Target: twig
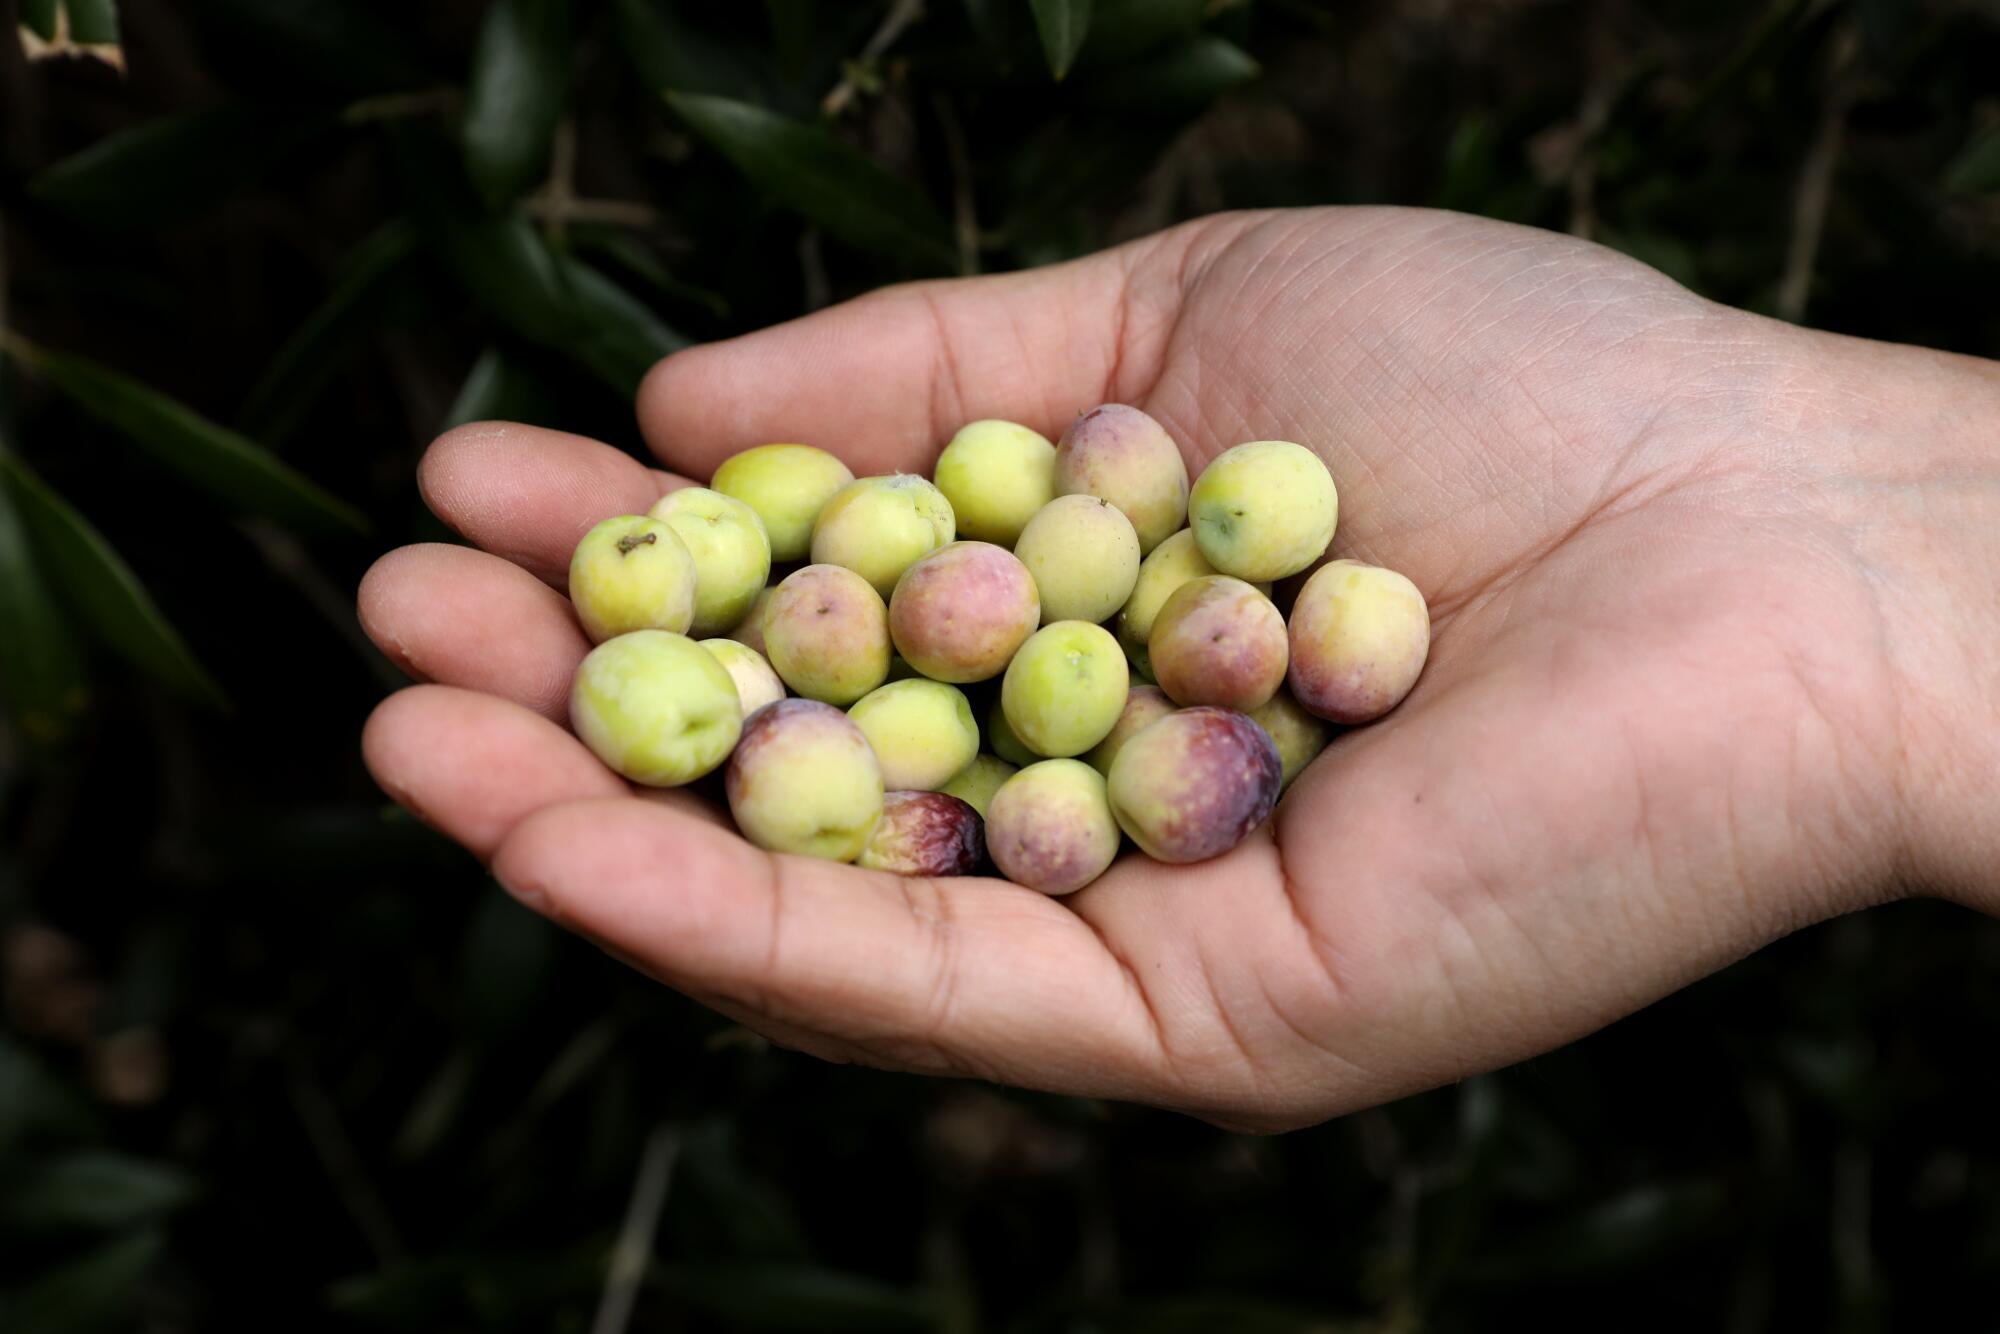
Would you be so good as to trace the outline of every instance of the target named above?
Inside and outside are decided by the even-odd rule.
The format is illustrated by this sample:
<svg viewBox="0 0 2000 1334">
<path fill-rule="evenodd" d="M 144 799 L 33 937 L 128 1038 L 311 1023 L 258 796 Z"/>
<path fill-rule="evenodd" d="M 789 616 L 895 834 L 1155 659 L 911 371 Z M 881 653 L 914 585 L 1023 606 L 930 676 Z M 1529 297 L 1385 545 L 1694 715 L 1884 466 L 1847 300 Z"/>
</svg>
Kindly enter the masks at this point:
<svg viewBox="0 0 2000 1334">
<path fill-rule="evenodd" d="M 659 211 L 652 205 L 640 201 L 567 197 L 560 199 L 547 194 L 537 194 L 521 200 L 519 206 L 523 214 L 554 229 L 565 224 L 603 224 L 645 231 L 655 229 L 662 219 Z"/>
<path fill-rule="evenodd" d="M 402 1262 L 407 1255 L 392 1215 L 367 1175 L 360 1155 L 347 1135 L 336 1110 L 305 1055 L 296 1047 L 297 1035 L 280 1034 L 292 1074 L 288 1082 L 293 1102 L 312 1147 L 343 1206 L 381 1264 L 386 1267 Z"/>
<path fill-rule="evenodd" d="M 1830 1211 L 1830 1249 L 1843 1294 L 1851 1301 L 1863 1300 L 1875 1285 L 1870 1222 L 1873 1167 L 1871 1150 L 1857 1135 L 1845 1136 L 1835 1150 L 1832 1174 L 1832 1201 Z"/>
<path fill-rule="evenodd" d="M 1830 200 L 1832 184 L 1844 138 L 1845 121 L 1855 92 L 1848 74 L 1857 46 L 1854 28 L 1846 25 L 1837 38 L 1828 79 L 1829 86 L 1816 131 L 1801 168 L 1794 204 L 1790 239 L 1776 306 L 1779 317 L 1796 324 L 1804 318 Z"/>
<path fill-rule="evenodd" d="M 546 201 L 548 211 L 544 221 L 545 231 L 551 243 L 560 247 L 565 239 L 568 224 L 573 215 L 570 210 L 576 201 L 575 185 L 576 133 L 573 117 L 565 117 L 559 122 L 553 137 L 549 177 L 539 197 Z"/>
<path fill-rule="evenodd" d="M 396 690 L 408 683 L 400 672 L 376 650 L 361 629 L 351 598 L 338 591 L 296 537 L 274 524 L 262 519 L 243 519 L 236 525 L 273 570 L 290 582 L 361 659 L 377 682 L 386 690 Z"/>
<path fill-rule="evenodd" d="M 831 299 L 831 286 L 822 255 L 819 229 L 807 226 L 801 233 L 798 250 L 802 273 L 805 309 L 809 312 L 820 309 L 829 304 Z"/>
<path fill-rule="evenodd" d="M 963 277 L 979 273 L 980 231 L 977 218 L 970 157 L 961 125 L 948 97 L 938 91 L 932 96 L 944 139 L 953 183 L 954 219 L 959 258 L 959 272 Z"/>
<path fill-rule="evenodd" d="M 1616 82 L 1611 69 L 1619 62 L 1610 47 L 1612 39 L 1601 7 L 1593 9 L 1585 31 L 1586 59 L 1589 72 L 1577 122 L 1577 148 L 1568 180 L 1571 207 L 1568 228 L 1572 234 L 1586 240 L 1594 239 L 1597 229 L 1596 185 L 1599 163 L 1599 146 L 1610 116 Z"/>
<path fill-rule="evenodd" d="M 592 1326 L 592 1334 L 625 1334 L 651 1256 L 658 1223 L 665 1204 L 680 1137 L 677 1128 L 665 1123 L 655 1127 L 647 1138 L 620 1233 L 613 1248 L 607 1279 Z"/>
<path fill-rule="evenodd" d="M 839 117 L 860 89 L 858 73 L 872 69 L 881 56 L 903 31 L 923 15 L 923 0 L 895 0 L 884 20 L 856 58 L 847 64 L 847 71 L 839 82 L 822 101 L 821 111 L 829 119 Z"/>
</svg>

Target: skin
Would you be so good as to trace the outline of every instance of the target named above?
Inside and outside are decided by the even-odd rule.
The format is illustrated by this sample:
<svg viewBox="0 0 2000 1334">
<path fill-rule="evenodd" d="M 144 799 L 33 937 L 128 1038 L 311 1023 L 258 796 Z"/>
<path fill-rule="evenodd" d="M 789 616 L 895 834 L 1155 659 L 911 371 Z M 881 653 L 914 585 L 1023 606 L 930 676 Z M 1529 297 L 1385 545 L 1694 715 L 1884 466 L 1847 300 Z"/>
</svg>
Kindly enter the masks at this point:
<svg viewBox="0 0 2000 1334">
<path fill-rule="evenodd" d="M 1250 711 L 1248 716 L 1270 735 L 1278 749 L 1281 765 L 1281 790 L 1287 789 L 1313 759 L 1325 748 L 1332 736 L 1332 728 L 1299 705 L 1286 690 L 1281 689 L 1265 704 Z"/>
<path fill-rule="evenodd" d="M 861 573 L 885 601 L 890 598 L 900 575 L 920 558 L 954 541 L 955 521 L 950 504 L 930 481 L 911 474 L 861 478 L 845 487 L 826 503 L 814 528 L 811 549 L 813 562 L 838 565 Z"/>
<path fill-rule="evenodd" d="M 966 800 L 938 791 L 892 791 L 885 793 L 882 816 L 856 862 L 860 867 L 887 871 L 904 876 L 961 876 L 974 874 L 984 859 L 984 820 Z"/>
<path fill-rule="evenodd" d="M 702 476 L 748 435 L 777 440 L 834 424 L 866 472 L 921 468 L 960 421 L 1011 413 L 1050 433 L 1069 403 L 1139 402 L 1189 444 L 1279 436 L 1315 442 L 1345 489 L 1344 551 L 1407 573 L 1430 597 L 1437 635 L 1421 684 L 1389 718 L 1338 736 L 1295 782 L 1274 818 L 1223 858 L 1179 867 L 1130 856 L 1060 904 L 980 878 L 927 881 L 765 855 L 683 792 L 634 798 L 561 726 L 549 693 L 588 648 L 557 589 L 572 546 L 598 515 L 643 511 L 670 482 L 613 447 L 527 427 L 462 427 L 430 448 L 418 480 L 443 520 L 477 548 L 417 546 L 386 557 L 363 583 L 362 622 L 392 659 L 428 681 L 385 700 L 363 734 L 364 754 L 385 791 L 473 851 L 521 901 L 782 1044 L 836 1059 L 1176 1107 L 1231 1126 L 1269 1131 L 1311 1123 L 1541 1053 L 1581 1037 L 1811 922 L 1915 894 L 2000 912 L 2000 725 L 1991 671 L 2000 631 L 2000 365 L 1815 332 L 1714 306 L 1628 258 L 1566 236 L 1429 210 L 1331 209 L 1218 216 L 1067 265 L 884 291 L 751 336 L 678 352 L 649 376 L 639 417 L 664 466 Z"/>
<path fill-rule="evenodd" d="M 1190 580 L 1218 573 L 1201 554 L 1191 529 L 1183 529 L 1171 535 L 1144 558 L 1131 594 L 1117 617 L 1115 631 L 1136 673 L 1148 681 L 1153 680 L 1148 645 L 1154 621 L 1166 600 L 1176 589 Z M 1269 584 L 1255 585 L 1268 597 L 1271 591 Z"/>
<path fill-rule="evenodd" d="M 1055 446 L 1043 435 L 1017 423 L 987 418 L 961 427 L 941 453 L 933 471 L 933 481 L 953 507 L 958 537 L 1012 548 L 1030 519 L 1055 496 Z"/>
<path fill-rule="evenodd" d="M 766 585 L 771 566 L 770 546 L 760 517 L 747 504 L 707 488 L 687 487 L 666 494 L 649 510 L 650 516 L 667 524 L 681 537 L 693 559 L 696 578 L 695 608 L 688 634 L 711 638 L 741 623 Z"/>
<path fill-rule="evenodd" d="M 943 792 L 966 801 L 984 818 L 988 811 L 992 796 L 1020 767 L 994 755 L 982 753 L 941 788 Z"/>
<path fill-rule="evenodd" d="M 1158 686 L 1136 685 L 1130 688 L 1121 714 L 1106 737 L 1082 757 L 1101 774 L 1107 775 L 1118 752 L 1131 737 L 1151 723 L 1175 710 L 1176 704 Z"/>
<path fill-rule="evenodd" d="M 743 644 L 762 655 L 766 654 L 763 626 L 776 585 L 767 586 L 758 592 L 741 620 L 727 632 L 727 638 Z"/>
<path fill-rule="evenodd" d="M 1099 626 L 1082 621 L 1060 621 L 1043 627 L 1022 646 L 1002 678 L 1001 705 L 1014 738 L 1041 757 L 1065 757 L 1083 754 L 1104 739 L 1119 718 L 1128 693 L 1130 672 L 1113 636 Z"/>
<path fill-rule="evenodd" d="M 1140 565 L 1140 544 L 1132 525 L 1118 508 L 1094 496 L 1066 495 L 1049 503 L 1028 522 L 1013 552 L 1032 575 L 1039 594 L 1042 617 L 1049 621 L 1078 620 L 1096 623 L 1109 619 L 1130 597 Z"/>
<path fill-rule="evenodd" d="M 1187 465 L 1180 447 L 1159 421 L 1135 406 L 1109 402 L 1082 413 L 1068 425 L 1056 449 L 1056 488 L 1059 495 L 1084 494 L 1096 496 L 1118 507 L 1132 523 L 1143 556 L 1184 525 L 1187 518 L 1189 489 Z"/>
<path fill-rule="evenodd" d="M 885 785 L 892 790 L 937 790 L 970 763 L 979 750 L 979 729 L 964 694 L 948 684 L 918 678 L 891 682 L 869 693 L 851 707 L 849 714 L 876 752 Z"/>
<path fill-rule="evenodd" d="M 1211 860 L 1235 848 L 1269 817 L 1282 787 L 1282 765 L 1274 739 L 1244 714 L 1233 710 L 1204 706 L 1176 711 L 1133 736 L 1119 752 L 1107 777 L 1109 800 L 1118 824 L 1146 854 L 1160 861 L 1181 864 Z"/>
<path fill-rule="evenodd" d="M 857 574 L 834 565 L 810 565 L 790 574 L 776 589 L 765 615 L 764 634 L 768 660 L 786 685 L 804 697 L 846 707 L 886 681 L 891 654 L 886 609 L 872 587 Z"/>
<path fill-rule="evenodd" d="M 1241 444 L 1216 457 L 1197 479 L 1189 500 L 1189 525 L 1205 558 L 1220 572 L 1246 580 L 1277 580 L 1306 569 L 1325 552 L 1337 526 L 1338 502 L 1334 481 L 1324 461 L 1301 445 L 1272 439 Z"/>
<path fill-rule="evenodd" d="M 859 729 L 840 710 L 813 700 L 788 699 L 765 707 L 743 723 L 741 740 L 729 761 L 724 780 L 730 813 L 743 836 L 762 849 L 840 862 L 853 861 L 864 850 L 883 811 L 884 791 L 877 759 Z"/>
<path fill-rule="evenodd" d="M 1431 624 L 1424 597 L 1403 574 L 1349 560 L 1331 562 L 1310 577 L 1294 602 L 1289 629 L 1291 653 L 1289 683 L 1293 695 L 1306 710 L 1335 723 L 1354 724 L 1372 721 L 1395 707 L 1411 691 L 1423 669 L 1431 644 Z"/>
<path fill-rule="evenodd" d="M 696 569 L 685 543 L 665 524 L 645 516 L 627 515 L 607 519 L 593 526 L 575 548 L 569 564 L 568 589 L 576 617 L 593 644 L 634 630 L 657 629 L 680 633 L 690 629 L 696 601 Z"/>
<path fill-rule="evenodd" d="M 889 605 L 891 633 L 898 651 L 918 671 L 934 680 L 963 684 L 997 677 L 1041 621 L 1042 609 L 1034 578 L 1023 564 L 1007 549 L 983 542 L 955 542 L 919 559 L 900 577 Z"/>
<path fill-rule="evenodd" d="M 986 825 L 987 850 L 999 872 L 1017 884 L 1053 897 L 1073 893 L 1100 877 L 1116 858 L 1120 835 L 1106 798 L 1105 779 L 1082 761 L 1060 758 L 1040 761 L 1024 768 L 1009 779 L 993 797 Z"/>
<path fill-rule="evenodd" d="M 987 716 L 986 744 L 993 753 L 1004 761 L 1019 767 L 1034 763 L 1043 757 L 1027 747 L 1015 733 L 1006 716 L 1003 695 L 995 695 Z"/>
<path fill-rule="evenodd" d="M 569 717 L 577 736 L 611 769 L 638 784 L 660 787 L 680 786 L 713 771 L 728 758 L 738 739 L 743 713 L 732 677 L 716 658 L 690 639 L 668 631 L 641 629 L 599 644 L 579 665 L 570 695 Z"/>
<path fill-rule="evenodd" d="M 1287 629 L 1283 618 L 1267 597 L 1244 581 L 1218 574 L 1189 581 L 1171 595 L 1154 623 L 1148 654 L 1158 683 L 1170 698 L 1184 706 L 1209 704 L 1248 712 L 1266 703 L 1285 681 L 1288 652 Z"/>
<path fill-rule="evenodd" d="M 773 562 L 793 562 L 808 557 L 814 524 L 826 503 L 855 477 L 850 468 L 834 455 L 805 444 L 779 443 L 758 446 L 729 456 L 717 465 L 711 483 L 712 489 L 741 501 L 757 513 L 765 528 Z"/>
<path fill-rule="evenodd" d="M 735 686 L 739 700 L 741 714 L 746 717 L 760 707 L 786 697 L 785 686 L 775 671 L 760 653 L 732 639 L 711 638 L 698 641 L 728 672 Z"/>
</svg>

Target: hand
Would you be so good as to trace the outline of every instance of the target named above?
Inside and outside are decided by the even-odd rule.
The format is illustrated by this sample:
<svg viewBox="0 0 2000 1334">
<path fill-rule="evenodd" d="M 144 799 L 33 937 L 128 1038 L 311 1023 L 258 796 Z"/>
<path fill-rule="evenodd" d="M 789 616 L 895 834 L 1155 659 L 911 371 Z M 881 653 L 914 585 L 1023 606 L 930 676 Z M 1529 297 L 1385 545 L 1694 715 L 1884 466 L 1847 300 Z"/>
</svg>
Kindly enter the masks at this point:
<svg viewBox="0 0 2000 1334">
<path fill-rule="evenodd" d="M 386 700 L 366 729 L 365 754 L 385 790 L 489 862 L 511 893 L 638 968 L 781 1042 L 825 1057 L 1155 1103 L 1250 1129 L 1296 1126 L 1526 1057 L 1584 1034 L 1804 924 L 1900 892 L 1941 891 L 1994 909 L 2000 746 L 1992 672 L 2000 569 L 2000 375 L 1984 363 L 1812 334 L 1714 306 L 1613 252 L 1555 235 L 1435 212 L 1334 210 L 1216 217 L 1081 261 L 1024 274 L 894 288 L 774 329 L 670 357 L 649 376 L 638 406 L 644 435 L 665 464 L 694 479 L 750 444 L 803 439 L 840 452 L 858 474 L 924 470 L 963 420 L 1007 416 L 1054 436 L 1077 410 L 1107 399 L 1144 406 L 1183 443 L 1191 470 L 1242 439 L 1292 438 L 1322 453 L 1342 490 L 1336 551 L 1405 571 L 1430 598 L 1436 639 L 1425 677 L 1395 714 L 1338 739 L 1290 790 L 1269 827 L 1213 863 L 1174 868 L 1134 857 L 1061 902 L 996 880 L 912 880 L 757 851 L 687 793 L 633 793 L 564 730 L 567 679 L 587 646 L 559 592 L 570 547 L 595 519 L 643 509 L 677 478 L 579 437 L 501 424 L 462 427 L 431 448 L 420 479 L 431 508 L 479 548 L 415 546 L 388 555 L 363 583 L 360 612 L 375 642 L 425 684 Z"/>
</svg>

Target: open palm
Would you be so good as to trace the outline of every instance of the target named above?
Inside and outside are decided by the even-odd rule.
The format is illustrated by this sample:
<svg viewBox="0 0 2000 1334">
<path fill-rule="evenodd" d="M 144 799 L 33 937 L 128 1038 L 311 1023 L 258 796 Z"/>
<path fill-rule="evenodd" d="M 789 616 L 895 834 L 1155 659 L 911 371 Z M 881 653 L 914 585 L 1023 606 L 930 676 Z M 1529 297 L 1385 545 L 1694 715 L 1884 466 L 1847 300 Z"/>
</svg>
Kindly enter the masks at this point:
<svg viewBox="0 0 2000 1334">
<path fill-rule="evenodd" d="M 577 437 L 497 423 L 460 428 L 432 447 L 421 477 L 431 507 L 479 548 L 412 546 L 384 558 L 362 587 L 362 618 L 376 642 L 426 684 L 391 697 L 369 722 L 366 756 L 387 791 L 470 848 L 523 900 L 659 979 L 790 1045 L 825 1056 L 1181 1107 L 1230 1125 L 1295 1126 L 1532 1054 L 1584 1033 L 1803 924 L 1885 892 L 1900 854 L 1885 774 L 1902 739 L 1890 701 L 1904 685 L 1880 642 L 1879 583 L 1819 494 L 1815 460 L 1799 448 L 1796 333 L 1704 302 L 1639 264 L 1568 238 L 1440 213 L 1338 210 L 1222 216 L 1065 266 L 1018 275 L 895 288 L 790 324 L 669 358 L 644 386 L 640 424 L 669 474 Z M 1320 452 L 1342 488 L 1336 551 L 1405 571 L 1431 600 L 1436 630 L 1430 665 L 1411 697 L 1382 723 L 1340 736 L 1291 788 L 1268 827 L 1222 858 L 1187 867 L 1133 858 L 1061 902 L 997 880 L 911 880 L 756 850 L 690 794 L 634 792 L 564 729 L 566 683 L 588 646 L 558 591 L 571 545 L 598 518 L 645 509 L 662 490 L 755 443 L 803 439 L 840 453 L 857 474 L 927 469 L 961 422 L 998 415 L 1055 435 L 1075 412 L 1103 400 L 1141 405 L 1182 441 L 1191 471 L 1243 439 L 1292 438 Z"/>
</svg>

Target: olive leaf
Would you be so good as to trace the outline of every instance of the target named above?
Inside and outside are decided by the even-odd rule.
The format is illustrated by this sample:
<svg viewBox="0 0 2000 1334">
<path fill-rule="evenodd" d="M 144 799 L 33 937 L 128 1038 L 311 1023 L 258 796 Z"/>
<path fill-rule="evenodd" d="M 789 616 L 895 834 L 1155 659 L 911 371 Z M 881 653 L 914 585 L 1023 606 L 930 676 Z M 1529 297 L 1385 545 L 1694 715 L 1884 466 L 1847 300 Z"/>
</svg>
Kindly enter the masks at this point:
<svg viewBox="0 0 2000 1334">
<path fill-rule="evenodd" d="M 124 61 L 114 0 L 21 0 L 19 33 L 23 51 L 30 60 L 72 54 L 93 57 L 123 71 Z"/>
<path fill-rule="evenodd" d="M 251 437 L 275 443 L 290 435 L 309 411 L 339 365 L 341 348 L 374 323 L 391 301 L 407 291 L 419 245 L 416 229 L 406 220 L 397 217 L 363 240 L 342 262 L 322 302 L 279 349 L 245 399 L 238 422 Z"/>
<path fill-rule="evenodd" d="M 643 83 L 655 93 L 674 91 L 729 97 L 765 105 L 802 110 L 807 102 L 792 92 L 754 52 L 716 39 L 685 22 L 673 9 L 654 0 L 613 0 L 613 14 L 620 48 Z"/>
<path fill-rule="evenodd" d="M 667 101 L 684 122 L 772 198 L 855 247 L 931 269 L 946 269 L 957 261 L 949 226 L 918 187 L 839 139 L 823 126 L 797 121 L 748 103 L 694 93 L 668 92 Z"/>
<path fill-rule="evenodd" d="M 306 529 L 366 532 L 369 524 L 358 510 L 331 495 L 249 439 L 206 418 L 173 399 L 87 359 L 42 348 L 15 335 L 0 333 L 0 347 L 35 370 L 85 414 L 109 427 L 150 456 L 231 507 Z"/>
<path fill-rule="evenodd" d="M 553 395 L 540 377 L 497 344 L 486 348 L 473 364 L 447 412 L 440 429 L 448 429 L 471 422 L 500 420 L 536 424 L 552 424 L 559 419 Z"/>
<path fill-rule="evenodd" d="M 1083 46 L 1089 28 L 1092 9 L 1091 0 L 1029 0 L 1051 74 L 1058 82 L 1066 76 Z"/>
<path fill-rule="evenodd" d="M 225 703 L 224 695 L 147 592 L 131 568 L 95 527 L 16 457 L 0 453 L 0 471 L 52 581 L 61 587 L 67 605 L 114 651 L 168 685 L 218 705 Z"/>
<path fill-rule="evenodd" d="M 153 1221 L 187 1204 L 197 1192 L 194 1180 L 182 1169 L 166 1164 L 103 1151 L 87 1150 L 33 1160 L 8 1175 L 0 1192 L 0 1225 L 21 1228 L 115 1229 Z"/>
<path fill-rule="evenodd" d="M 545 170 L 567 87 L 571 47 L 570 0 L 495 0 L 486 15 L 473 56 L 462 129 L 468 175 L 489 203 L 502 203 L 526 189 Z"/>
<path fill-rule="evenodd" d="M 0 642 L 7 650 L 0 658 L 0 687 L 21 734 L 34 746 L 54 746 L 67 739 L 88 704 L 88 685 L 83 661 L 72 631 L 58 611 L 56 601 L 31 544 L 29 529 L 7 488 L 0 488 Z"/>
<path fill-rule="evenodd" d="M 335 119 L 327 113 L 281 112 L 238 103 L 152 120 L 106 138 L 40 172 L 28 184 L 29 195 L 49 208 L 105 231 L 125 231 L 160 226 L 186 216 L 240 188 L 332 126 Z"/>
<path fill-rule="evenodd" d="M 1994 125 L 1972 139 L 1951 162 L 1945 174 L 1944 187 L 1948 194 L 1966 196 L 2000 191 L 2000 125 Z"/>
<path fill-rule="evenodd" d="M 1217 97 L 1257 78 L 1261 67 L 1245 50 L 1222 38 L 1199 33 L 1133 61 L 1094 72 L 1088 86 L 1080 91 L 1079 103 L 1094 109 L 1128 111 L 1148 115 L 1177 116 L 1197 114 Z"/>
<path fill-rule="evenodd" d="M 23 1331 L 71 1331 L 134 1326 L 131 1309 L 136 1292 L 165 1250 L 165 1237 L 159 1229 L 149 1228 L 116 1239 L 75 1259 L 49 1267 L 28 1286 L 7 1295 L 4 1309 L 9 1329 Z"/>
</svg>

